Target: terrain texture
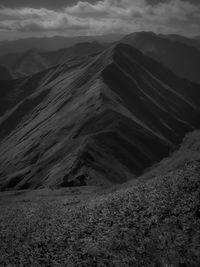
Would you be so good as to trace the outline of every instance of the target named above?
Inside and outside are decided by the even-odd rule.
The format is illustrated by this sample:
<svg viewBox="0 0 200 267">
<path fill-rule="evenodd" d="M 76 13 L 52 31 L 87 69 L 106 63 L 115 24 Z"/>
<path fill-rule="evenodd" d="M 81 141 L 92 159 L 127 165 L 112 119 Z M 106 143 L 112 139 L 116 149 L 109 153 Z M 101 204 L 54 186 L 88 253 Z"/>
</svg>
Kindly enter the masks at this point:
<svg viewBox="0 0 200 267">
<path fill-rule="evenodd" d="M 33 48 L 29 50 L 24 53 L 7 54 L 0 57 L 0 64 L 8 68 L 12 74 L 14 78 L 18 78 L 23 77 L 37 73 L 38 73 L 54 66 L 61 64 L 70 59 L 74 59 L 92 54 L 94 54 L 104 50 L 111 44 L 107 43 L 100 43 L 96 41 L 90 42 L 79 43 L 73 46 L 61 49 L 55 51 L 51 51 Z"/>
<path fill-rule="evenodd" d="M 200 86 L 175 76 L 172 72 L 155 61 L 128 45 L 124 44 L 117 44 L 97 54 L 70 60 L 35 75 L 16 80 L 0 82 L 1 91 L 0 106 L 0 190 L 33 189 L 38 188 L 83 185 L 108 185 L 125 182 L 141 174 L 147 168 L 165 156 L 179 144 L 186 133 L 200 127 Z"/>
<path fill-rule="evenodd" d="M 185 138 L 182 146 L 170 158 L 166 158 L 162 163 L 157 165 L 152 171 L 158 174 L 150 179 L 140 177 L 136 180 L 130 182 L 122 187 L 116 187 L 101 191 L 93 187 L 85 187 L 69 189 L 27 191 L 4 192 L 0 193 L 0 266 L 7 266 L 145 266 L 186 266 L 197 267 L 200 263 L 199 245 L 200 241 L 200 207 L 199 203 L 200 195 L 200 132 L 196 131 Z M 165 172 L 163 176 L 160 172 L 164 166 Z"/>
<path fill-rule="evenodd" d="M 63 267 L 70 266 L 109 266 L 196 267 L 200 266 L 200 135 L 200 124 L 200 84 L 183 79 L 187 77 L 193 81 L 191 69 L 184 73 L 184 63 L 180 66 L 180 56 L 186 51 L 198 53 L 198 48 L 185 44 L 191 41 L 175 36 L 171 36 L 162 41 L 163 37 L 150 34 L 148 42 L 144 42 L 148 33 L 126 37 L 129 44 L 112 44 L 86 43 L 52 52 L 33 49 L 19 57 L 13 53 L 18 74 L 23 77 L 13 80 L 6 68 L 0 68 L 0 231 L 0 266 L 59 266 Z M 171 56 L 169 65 L 165 59 L 169 56 L 162 57 L 162 48 Z M 176 57 L 176 75 L 172 71 L 174 66 L 172 63 L 172 56 Z M 180 40 L 185 49 L 179 51 Z M 134 39 L 143 53 L 136 49 Z M 174 44 L 179 52 L 173 54 Z"/>
</svg>

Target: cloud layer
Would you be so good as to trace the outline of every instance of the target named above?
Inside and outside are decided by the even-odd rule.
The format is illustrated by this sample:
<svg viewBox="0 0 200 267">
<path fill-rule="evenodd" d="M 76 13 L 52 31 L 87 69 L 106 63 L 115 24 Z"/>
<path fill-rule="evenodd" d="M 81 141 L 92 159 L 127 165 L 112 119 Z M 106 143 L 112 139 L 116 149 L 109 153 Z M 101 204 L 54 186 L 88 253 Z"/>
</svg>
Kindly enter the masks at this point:
<svg viewBox="0 0 200 267">
<path fill-rule="evenodd" d="M 37 8 L 18 8 L 14 9 L 0 6 L 0 31 L 8 33 L 30 33 L 35 34 L 43 32 L 54 32 L 66 35 L 94 34 L 115 33 L 126 33 L 143 30 L 149 30 L 157 32 L 177 33 L 189 35 L 194 35 L 200 33 L 200 3 L 192 3 L 187 1 L 177 0 L 170 0 L 152 5 L 145 0 L 102 0 L 94 3 L 93 4 L 86 1 L 80 1 L 74 5 L 60 10 L 52 10 L 45 8 L 35 9 Z"/>
</svg>

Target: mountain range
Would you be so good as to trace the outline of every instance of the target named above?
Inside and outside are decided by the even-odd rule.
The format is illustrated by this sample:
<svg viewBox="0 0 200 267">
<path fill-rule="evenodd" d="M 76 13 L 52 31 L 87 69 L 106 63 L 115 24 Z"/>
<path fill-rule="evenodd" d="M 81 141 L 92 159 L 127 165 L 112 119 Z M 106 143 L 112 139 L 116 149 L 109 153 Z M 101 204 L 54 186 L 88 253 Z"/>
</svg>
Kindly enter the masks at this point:
<svg viewBox="0 0 200 267">
<path fill-rule="evenodd" d="M 126 36 L 120 41 L 128 44 L 133 46 L 143 52 L 144 54 L 149 56 L 156 60 L 170 69 L 179 76 L 195 82 L 200 83 L 200 45 L 198 41 L 196 45 L 198 46 L 194 47 L 195 40 L 180 36 L 172 35 L 157 35 L 151 32 L 138 32 Z"/>
<path fill-rule="evenodd" d="M 74 58 L 37 74 L 16 80 L 0 81 L 1 94 L 0 99 L 0 160 L 0 190 L 21 189 L 33 189 L 45 187 L 53 187 L 83 185 L 109 185 L 125 182 L 141 174 L 144 170 L 164 157 L 179 144 L 186 133 L 200 127 L 200 85 L 190 82 L 175 75 L 172 71 L 128 44 L 115 44 L 96 54 Z"/>
<path fill-rule="evenodd" d="M 41 50 L 52 51 L 58 50 L 63 48 L 67 48 L 75 45 L 79 43 L 88 42 L 98 41 L 103 43 L 108 42 L 114 42 L 120 40 L 123 36 L 124 35 L 116 34 L 108 34 L 110 35 L 88 36 L 80 36 L 70 37 L 58 36 L 48 37 L 19 39 L 17 40 L 4 41 L 0 42 L 0 56 L 3 56 L 7 54 L 14 53 L 23 53 L 33 48 Z"/>
<path fill-rule="evenodd" d="M 91 54 L 100 52 L 109 46 L 109 43 L 100 43 L 96 41 L 92 42 L 79 43 L 75 45 L 68 48 L 65 48 L 54 51 L 49 51 L 33 48 L 24 53 L 20 54 L 8 54 L 4 56 L 0 57 L 1 64 L 7 67 L 15 78 L 23 77 L 37 73 L 54 66 L 62 63 L 70 59 L 77 57 L 86 56 Z"/>
<path fill-rule="evenodd" d="M 185 36 L 174 34 L 159 34 L 160 37 L 171 40 L 172 41 L 182 43 L 188 46 L 193 46 L 193 47 L 198 49 L 199 51 L 200 49 L 200 44 L 199 40 L 200 40 L 198 37 L 192 38 L 187 37 Z"/>
<path fill-rule="evenodd" d="M 183 78 L 185 78 L 194 82 L 200 83 L 200 44 L 197 40 L 178 35 L 159 35 L 149 32 L 138 32 L 126 36 L 119 41 L 119 43 L 126 43 L 133 46 L 172 70 L 175 74 Z M 102 42 L 96 41 L 79 43 L 72 46 L 53 51 L 48 51 L 44 49 L 32 48 L 24 53 L 11 53 L 0 57 L 0 64 L 8 69 L 14 78 L 16 78 L 28 76 L 52 67 L 75 57 L 85 56 L 102 51 L 114 43 L 109 41 L 107 38 L 106 42 Z M 32 46 L 34 46 L 33 42 Z"/>
<path fill-rule="evenodd" d="M 9 54 L 0 56 L 0 266 L 166 266 L 200 266 L 200 125 L 200 114 L 199 51 L 197 39 L 174 35 L 158 35 L 147 32 L 129 34 L 120 40 L 108 40 L 98 41 L 81 39 L 81 43 L 69 43 L 63 48 L 59 47 L 63 42 L 56 44 L 53 38 L 51 44 L 44 43 L 42 47 L 27 46 L 26 51 L 17 46 L 24 41 L 16 42 L 16 50 L 11 49 Z M 12 41 L 8 46 L 8 50 L 13 47 Z"/>
</svg>

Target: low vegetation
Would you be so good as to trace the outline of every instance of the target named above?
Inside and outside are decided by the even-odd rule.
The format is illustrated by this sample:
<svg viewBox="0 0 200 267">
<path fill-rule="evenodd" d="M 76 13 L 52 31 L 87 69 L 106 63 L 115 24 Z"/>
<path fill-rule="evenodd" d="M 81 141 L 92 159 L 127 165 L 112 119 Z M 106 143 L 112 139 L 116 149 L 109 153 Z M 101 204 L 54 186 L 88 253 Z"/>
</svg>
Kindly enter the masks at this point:
<svg viewBox="0 0 200 267">
<path fill-rule="evenodd" d="M 97 193 L 94 189 L 90 197 L 84 197 L 79 194 L 74 197 L 60 194 L 53 198 L 51 196 L 51 191 L 43 198 L 24 198 L 1 204 L 0 229 L 0 266 L 164 266 L 200 266 L 200 161 L 192 159 L 175 170 L 140 183 L 136 183 L 129 187 L 120 189 L 109 193 Z M 55 194 L 56 190 L 51 190 Z"/>
</svg>

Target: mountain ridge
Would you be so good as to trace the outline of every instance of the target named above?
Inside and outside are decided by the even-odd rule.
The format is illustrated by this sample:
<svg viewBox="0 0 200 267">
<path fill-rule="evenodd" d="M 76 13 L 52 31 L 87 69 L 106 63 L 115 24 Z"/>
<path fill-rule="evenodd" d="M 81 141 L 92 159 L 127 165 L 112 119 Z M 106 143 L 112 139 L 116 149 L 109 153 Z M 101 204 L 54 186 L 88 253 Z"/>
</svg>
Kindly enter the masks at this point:
<svg viewBox="0 0 200 267">
<path fill-rule="evenodd" d="M 13 57 L 13 54 L 0 57 L 0 62 L 4 65 L 11 70 L 15 78 L 25 77 L 26 76 L 35 74 L 62 63 L 66 61 L 71 59 L 80 57 L 89 56 L 92 54 L 100 52 L 107 48 L 110 45 L 106 43 L 100 43 L 96 41 L 90 42 L 79 43 L 71 47 L 65 48 L 60 49 L 55 51 L 47 51 L 33 48 L 21 54 L 15 54 Z"/>
<path fill-rule="evenodd" d="M 127 35 L 120 42 L 126 43 L 133 46 L 141 51 L 146 55 L 152 58 L 173 71 L 177 75 L 180 77 L 185 78 L 194 82 L 200 83 L 200 50 L 196 48 L 192 45 L 193 39 L 192 41 L 181 36 L 176 37 L 168 35 L 158 35 L 152 32 L 138 32 Z"/>
<path fill-rule="evenodd" d="M 17 39 L 19 40 L 4 41 L 0 42 L 0 56 L 5 55 L 9 53 L 21 53 L 33 48 L 36 49 L 41 49 L 52 51 L 64 48 L 67 48 L 76 44 L 83 42 L 90 42 L 97 41 L 105 43 L 103 42 L 114 42 L 122 38 L 123 35 L 119 34 L 108 34 L 110 35 L 84 36 L 66 37 L 60 36 L 35 38 Z"/>
<path fill-rule="evenodd" d="M 199 96 L 199 86 L 179 78 L 169 70 L 131 46 L 124 44 L 118 44 L 89 59 L 83 60 L 81 64 L 71 62 L 72 66 L 67 62 L 42 73 L 20 80 L 17 91 L 22 94 L 9 111 L 0 118 L 0 124 L 9 125 L 9 132 L 0 140 L 1 161 L 0 190 L 27 189 L 33 189 L 43 187 L 52 187 L 82 185 L 106 185 L 125 182 L 137 176 L 147 167 L 158 161 L 162 158 L 182 140 L 184 134 L 198 127 L 200 123 Z M 27 97 L 23 92 L 28 83 L 33 85 Z"/>
</svg>

